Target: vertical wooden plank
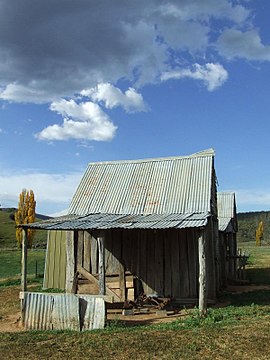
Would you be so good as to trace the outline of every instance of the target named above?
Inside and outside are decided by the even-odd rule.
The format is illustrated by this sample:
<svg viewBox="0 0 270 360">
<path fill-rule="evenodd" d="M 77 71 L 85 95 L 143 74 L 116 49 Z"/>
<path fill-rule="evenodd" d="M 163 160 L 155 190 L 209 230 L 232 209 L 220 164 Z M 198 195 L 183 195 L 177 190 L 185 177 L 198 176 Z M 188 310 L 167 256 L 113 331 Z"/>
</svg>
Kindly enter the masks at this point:
<svg viewBox="0 0 270 360">
<path fill-rule="evenodd" d="M 189 234 L 189 230 L 184 229 L 179 231 L 179 266 L 180 271 L 179 272 L 179 277 L 180 287 L 181 297 L 185 298 L 186 297 L 190 297 L 189 285 L 190 279 L 189 268 L 188 259 L 187 242 L 189 239 L 187 238 Z"/>
<path fill-rule="evenodd" d="M 120 261 L 119 263 L 119 281 L 120 295 L 120 299 L 121 301 L 125 301 L 126 299 L 126 288 L 125 273 L 125 269 L 122 263 Z"/>
<path fill-rule="evenodd" d="M 90 234 L 87 232 L 85 231 L 83 232 L 84 236 L 84 241 L 83 250 L 84 248 L 83 255 L 83 266 L 89 273 L 91 270 L 91 249 Z"/>
<path fill-rule="evenodd" d="M 196 234 L 194 229 L 191 229 L 187 231 L 187 248 L 188 256 L 187 254 L 188 259 L 189 275 L 189 289 L 190 295 L 188 295 L 192 298 L 196 298 L 198 295 L 197 289 L 198 289 L 197 283 L 198 283 L 197 263 L 198 255 L 198 246 L 197 241 Z"/>
<path fill-rule="evenodd" d="M 131 271 L 133 275 L 137 276 L 137 254 L 138 248 L 137 237 L 137 233 L 136 229 L 134 232 L 132 229 L 131 246 L 131 254 L 130 258 L 131 266 Z"/>
<path fill-rule="evenodd" d="M 172 268 L 171 261 L 172 257 L 171 250 L 172 241 L 171 230 L 167 230 L 165 233 L 164 238 L 164 262 L 165 260 L 164 267 L 164 293 L 165 297 L 171 297 L 172 295 Z"/>
<path fill-rule="evenodd" d="M 131 246 L 132 244 L 130 235 L 131 233 L 131 231 L 128 231 L 124 233 L 123 240 L 123 258 L 126 270 L 131 271 L 131 260 L 130 262 L 131 254 Z"/>
<path fill-rule="evenodd" d="M 97 239 L 98 248 L 99 258 L 99 267 L 98 271 L 99 275 L 99 294 L 102 295 L 106 295 L 105 278 L 105 255 L 104 240 L 104 236 L 99 236 Z"/>
<path fill-rule="evenodd" d="M 172 268 L 172 296 L 178 298 L 182 297 L 181 296 L 180 286 L 179 275 L 180 268 L 179 265 L 179 245 L 178 234 L 177 230 L 173 230 L 172 232 L 172 236 L 171 243 L 172 244 L 171 249 L 171 256 L 172 262 L 171 260 Z"/>
<path fill-rule="evenodd" d="M 83 257 L 84 247 L 83 249 L 84 243 L 84 235 L 83 231 L 78 231 L 77 249 L 77 264 L 83 266 Z"/>
<path fill-rule="evenodd" d="M 153 231 L 149 230 L 147 232 L 147 275 L 148 295 L 157 295 L 157 293 L 155 287 L 155 245 L 154 240 Z"/>
<path fill-rule="evenodd" d="M 66 255 L 67 259 L 66 272 L 66 292 L 69 293 L 74 293 L 75 291 L 75 264 L 74 239 L 75 235 L 73 231 L 67 231 L 66 236 Z"/>
<path fill-rule="evenodd" d="M 54 230 L 51 230 L 47 232 L 47 242 L 46 253 L 45 266 L 44 273 L 43 288 L 53 288 L 53 276 L 54 260 L 54 241 L 53 236 Z"/>
<path fill-rule="evenodd" d="M 60 289 L 64 289 L 65 287 L 66 268 L 66 233 L 63 231 L 59 231 L 60 245 L 61 246 L 59 262 L 59 268 L 58 287 Z"/>
<path fill-rule="evenodd" d="M 198 244 L 199 266 L 199 309 L 201 316 L 205 316 L 205 315 L 207 311 L 207 274 L 206 269 L 207 265 L 206 260 L 206 246 L 205 235 L 203 230 L 200 230 L 198 240 Z"/>
<path fill-rule="evenodd" d="M 221 261 L 220 244 L 220 240 L 218 230 L 218 221 L 216 218 L 212 218 L 212 232 L 214 251 L 214 260 L 215 258 L 214 264 L 215 270 L 216 294 L 219 292 L 222 287 L 222 276 Z"/>
<path fill-rule="evenodd" d="M 206 252 L 207 270 L 206 276 L 209 281 L 208 282 L 207 294 L 209 299 L 215 299 L 216 297 L 218 280 L 217 282 L 217 271 L 218 265 L 216 257 L 216 241 L 214 227 L 213 218 L 210 218 L 210 223 L 211 224 L 207 225 L 207 229 L 205 233 L 207 237 L 206 240 Z"/>
<path fill-rule="evenodd" d="M 112 230 L 111 234 L 112 240 L 112 251 L 113 259 L 112 272 L 117 273 L 119 273 L 119 268 L 122 262 L 122 231 L 120 230 Z"/>
<path fill-rule="evenodd" d="M 21 261 L 21 291 L 25 292 L 26 290 L 27 292 L 27 229 L 23 229 L 22 232 L 22 242 Z"/>
<path fill-rule="evenodd" d="M 59 288 L 59 264 L 60 266 L 59 261 L 61 249 L 61 232 L 59 231 L 54 231 L 53 234 L 53 252 L 52 257 L 53 255 L 52 267 L 51 272 L 52 270 L 52 278 L 53 280 L 51 288 Z"/>
<path fill-rule="evenodd" d="M 163 273 L 164 275 L 163 266 L 163 240 L 162 236 L 161 231 L 156 231 L 154 235 L 154 239 L 155 253 L 155 290 L 159 296 L 164 296 L 164 280 Z"/>
<path fill-rule="evenodd" d="M 97 240 L 92 234 L 91 238 L 90 243 L 91 241 L 91 273 L 94 274 L 98 274 L 98 251 Z"/>
<path fill-rule="evenodd" d="M 144 294 L 148 294 L 147 275 L 147 241 L 146 232 L 147 231 L 143 230 L 141 232 L 140 250 L 140 278 L 142 283 Z"/>
</svg>

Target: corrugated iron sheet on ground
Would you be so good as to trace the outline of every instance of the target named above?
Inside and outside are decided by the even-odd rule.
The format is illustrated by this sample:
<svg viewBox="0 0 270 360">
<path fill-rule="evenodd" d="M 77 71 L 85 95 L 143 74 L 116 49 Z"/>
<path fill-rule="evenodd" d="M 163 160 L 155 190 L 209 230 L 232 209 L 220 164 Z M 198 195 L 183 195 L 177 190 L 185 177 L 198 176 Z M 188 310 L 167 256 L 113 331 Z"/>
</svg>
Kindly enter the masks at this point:
<svg viewBox="0 0 270 360">
<path fill-rule="evenodd" d="M 24 293 L 23 318 L 23 322 L 26 329 L 33 330 L 62 330 L 66 329 L 79 331 L 82 330 L 91 330 L 104 328 L 105 324 L 105 303 L 103 298 L 85 295 L 63 294 L 49 294 L 26 292 Z"/>
</svg>

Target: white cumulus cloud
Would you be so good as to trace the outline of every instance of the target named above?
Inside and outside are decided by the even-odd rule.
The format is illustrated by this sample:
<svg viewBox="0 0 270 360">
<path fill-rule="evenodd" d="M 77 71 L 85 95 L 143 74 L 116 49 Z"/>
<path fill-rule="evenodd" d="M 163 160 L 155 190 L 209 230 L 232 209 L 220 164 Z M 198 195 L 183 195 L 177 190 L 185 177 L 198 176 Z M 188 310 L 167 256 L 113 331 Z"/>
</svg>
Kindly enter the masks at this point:
<svg viewBox="0 0 270 360">
<path fill-rule="evenodd" d="M 171 79 L 191 78 L 191 79 L 204 81 L 203 82 L 209 91 L 212 91 L 224 84 L 228 77 L 228 73 L 224 67 L 219 64 L 208 63 L 204 65 L 196 64 L 190 69 L 184 69 L 174 70 L 166 72 L 161 75 L 161 80 L 164 81 Z"/>
<path fill-rule="evenodd" d="M 208 90 L 212 91 L 223 85 L 229 76 L 221 63 L 228 58 L 237 58 L 252 60 L 270 61 L 270 46 L 264 43 L 254 22 L 251 2 L 226 0 L 160 0 L 138 1 L 70 0 L 61 1 L 49 0 L 0 0 L 0 99 L 12 102 L 47 104 L 53 103 L 51 109 L 62 99 L 75 99 L 78 94 L 90 94 L 91 101 L 82 104 L 64 104 L 68 111 L 63 117 L 63 124 L 54 124 L 40 131 L 37 137 L 41 139 L 60 139 L 109 140 L 115 136 L 116 126 L 104 111 L 120 106 L 128 113 L 148 110 L 142 95 L 145 85 L 158 85 L 161 80 L 190 78 L 204 83 Z M 93 116 L 84 107 L 92 107 L 91 102 L 104 107 L 95 111 L 101 114 Z M 121 82 L 128 85 L 124 92 L 115 86 Z"/>
<path fill-rule="evenodd" d="M 50 125 L 37 134 L 36 137 L 41 140 L 58 140 L 79 139 L 101 141 L 106 141 L 111 140 L 114 136 L 117 128 L 110 119 L 107 114 L 103 112 L 99 105 L 92 102 L 87 102 L 77 103 L 73 100 L 65 100 L 64 99 L 52 103 L 50 107 L 51 110 L 60 114 L 63 118 L 63 122 L 61 125 L 57 124 Z"/>
<path fill-rule="evenodd" d="M 111 109 L 119 106 L 124 108 L 125 111 L 129 113 L 142 111 L 146 111 L 147 107 L 143 99 L 142 95 L 137 92 L 134 88 L 130 88 L 123 93 L 120 89 L 109 83 L 102 83 L 93 88 L 86 89 L 81 92 L 81 95 L 90 97 L 95 102 L 103 102 L 106 108 Z"/>
</svg>

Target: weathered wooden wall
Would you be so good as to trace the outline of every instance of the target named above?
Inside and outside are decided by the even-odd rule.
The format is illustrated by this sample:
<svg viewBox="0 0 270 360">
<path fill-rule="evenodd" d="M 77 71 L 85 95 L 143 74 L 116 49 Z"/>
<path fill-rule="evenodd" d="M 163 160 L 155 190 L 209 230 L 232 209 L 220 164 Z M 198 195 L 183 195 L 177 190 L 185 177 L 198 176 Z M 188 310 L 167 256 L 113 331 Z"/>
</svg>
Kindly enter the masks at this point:
<svg viewBox="0 0 270 360">
<path fill-rule="evenodd" d="M 133 230 L 111 230 L 105 232 L 105 258 L 106 284 L 118 294 L 122 299 L 123 295 L 129 299 L 133 299 L 135 290 L 135 297 L 142 293 L 148 295 L 171 296 L 175 298 L 198 298 L 198 231 L 195 229 L 171 230 Z M 92 237 L 88 232 L 79 232 L 78 237 L 77 262 L 97 278 L 98 274 L 98 254 L 95 233 Z M 214 270 L 214 248 L 212 243 L 208 241 L 208 258 L 209 294 L 211 298 L 215 298 L 215 291 L 211 290 L 215 285 Z M 98 289 L 92 283 L 92 288 L 89 288 L 89 284 L 82 279 L 78 281 L 81 285 L 80 291 L 97 293 Z M 211 233 L 211 229 L 205 234 Z"/>
<path fill-rule="evenodd" d="M 129 230 L 114 230 L 105 230 L 105 259 L 106 285 L 116 296 L 118 300 L 128 299 L 132 300 L 141 294 L 162 296 L 183 299 L 187 298 L 192 299 L 198 298 L 198 243 L 199 231 L 195 229 L 144 230 L 133 229 Z M 74 241 L 75 270 L 78 265 L 82 267 L 89 273 L 93 275 L 93 281 L 79 273 L 76 292 L 83 294 L 99 294 L 98 279 L 98 266 L 99 262 L 97 240 L 98 233 L 90 233 L 86 231 L 75 232 Z M 59 274 L 65 274 L 66 263 L 59 261 L 59 256 L 63 257 L 63 251 L 60 251 L 66 243 L 65 238 L 66 232 L 59 233 L 51 232 L 50 238 L 54 240 L 48 243 L 47 257 L 46 287 L 60 287 Z M 215 241 L 212 235 L 212 225 L 209 223 L 205 230 L 207 249 L 208 298 L 214 299 L 216 295 L 216 272 Z"/>
<path fill-rule="evenodd" d="M 45 265 L 43 287 L 48 288 L 65 289 L 66 269 L 66 231 L 48 231 L 47 240 L 47 247 Z"/>
</svg>

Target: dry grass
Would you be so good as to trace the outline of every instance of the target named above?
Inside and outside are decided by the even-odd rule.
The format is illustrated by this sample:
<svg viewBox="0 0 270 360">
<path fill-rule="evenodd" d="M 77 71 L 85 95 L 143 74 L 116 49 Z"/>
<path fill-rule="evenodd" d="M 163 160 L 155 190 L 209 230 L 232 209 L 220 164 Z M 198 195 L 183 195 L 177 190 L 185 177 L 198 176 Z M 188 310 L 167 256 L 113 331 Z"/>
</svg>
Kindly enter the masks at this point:
<svg viewBox="0 0 270 360">
<path fill-rule="evenodd" d="M 270 319 L 270 290 L 266 287 L 256 287 L 257 291 L 241 293 L 227 294 L 224 300 L 232 305 L 221 308 L 211 309 L 207 318 L 203 320 L 198 317 L 196 310 L 191 313 L 191 315 L 177 321 L 158 325 L 135 327 L 126 327 L 114 320 L 105 330 L 80 333 L 70 332 L 34 332 L 0 333 L 0 350 L 1 358 L 14 359 L 142 359 L 198 359 L 202 360 L 211 359 L 270 359 L 270 349 L 269 345 L 270 337 L 269 327 Z M 248 267 L 249 274 L 254 275 L 254 283 L 269 282 L 270 247 L 255 248 L 252 244 L 246 244 L 251 254 L 251 263 Z M 19 286 L 0 287 L 0 320 L 19 310 L 19 303 L 18 298 Z M 262 281 L 260 274 L 264 276 Z"/>
<path fill-rule="evenodd" d="M 0 334 L 0 351 L 2 358 L 17 359 L 45 359 L 49 358 L 56 359 L 147 359 L 269 359 L 270 355 L 269 345 L 269 317 L 251 321 L 239 320 L 239 323 L 221 326 L 217 324 L 186 329 L 154 328 L 146 328 L 126 330 L 113 330 L 79 334 L 70 332 L 61 333 L 31 332 L 12 334 Z"/>
</svg>

